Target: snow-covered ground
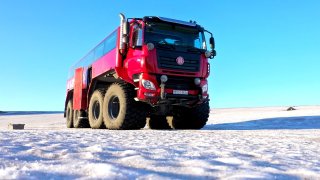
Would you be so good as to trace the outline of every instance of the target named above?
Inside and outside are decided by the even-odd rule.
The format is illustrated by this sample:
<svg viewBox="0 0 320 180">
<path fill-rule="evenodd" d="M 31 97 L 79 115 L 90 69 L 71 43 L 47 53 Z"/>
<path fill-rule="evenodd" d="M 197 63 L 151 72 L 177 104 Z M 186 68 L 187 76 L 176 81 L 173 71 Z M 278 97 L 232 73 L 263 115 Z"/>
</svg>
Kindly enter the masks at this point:
<svg viewBox="0 0 320 180">
<path fill-rule="evenodd" d="M 297 111 L 284 111 L 287 107 L 253 108 L 223 109 L 213 109 L 208 124 L 201 130 L 172 130 L 168 131 L 147 129 L 130 131 L 123 131 L 80 129 L 66 129 L 63 114 L 15 115 L 0 115 L 0 179 L 48 179 L 100 178 L 107 179 L 214 179 L 218 178 L 227 179 L 320 179 L 320 106 L 297 107 Z M 8 123 L 26 123 L 25 130 L 7 130 Z"/>
</svg>

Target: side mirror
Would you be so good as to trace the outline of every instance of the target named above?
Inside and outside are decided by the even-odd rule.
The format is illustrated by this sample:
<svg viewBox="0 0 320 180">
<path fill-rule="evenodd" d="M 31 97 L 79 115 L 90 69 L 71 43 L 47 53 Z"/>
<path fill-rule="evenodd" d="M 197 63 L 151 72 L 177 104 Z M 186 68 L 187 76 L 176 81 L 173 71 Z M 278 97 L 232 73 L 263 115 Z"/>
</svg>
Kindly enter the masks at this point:
<svg viewBox="0 0 320 180">
<path fill-rule="evenodd" d="M 211 59 L 213 59 L 216 55 L 215 46 L 215 42 L 213 37 L 210 37 L 209 41 L 211 49 Z"/>
<path fill-rule="evenodd" d="M 210 47 L 213 51 L 215 48 L 215 42 L 213 37 L 210 37 L 209 41 L 210 45 Z"/>
</svg>

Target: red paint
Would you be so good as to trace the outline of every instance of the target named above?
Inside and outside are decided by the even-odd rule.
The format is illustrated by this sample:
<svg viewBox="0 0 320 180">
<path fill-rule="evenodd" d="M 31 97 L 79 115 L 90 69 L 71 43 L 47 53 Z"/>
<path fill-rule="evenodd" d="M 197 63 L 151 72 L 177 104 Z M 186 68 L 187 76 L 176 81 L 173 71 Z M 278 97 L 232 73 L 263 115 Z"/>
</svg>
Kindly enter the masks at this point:
<svg viewBox="0 0 320 180">
<path fill-rule="evenodd" d="M 84 68 L 79 68 L 75 70 L 75 76 L 74 87 L 73 104 L 73 108 L 76 110 L 80 110 L 86 108 L 86 106 L 87 102 L 85 97 L 86 95 L 86 88 L 84 82 L 83 84 L 83 80 Z"/>
<path fill-rule="evenodd" d="M 115 69 L 116 65 L 116 53 L 117 49 L 115 48 L 108 53 L 104 55 L 104 56 L 97 60 L 92 64 L 92 78 L 94 78 L 110 70 Z"/>
</svg>

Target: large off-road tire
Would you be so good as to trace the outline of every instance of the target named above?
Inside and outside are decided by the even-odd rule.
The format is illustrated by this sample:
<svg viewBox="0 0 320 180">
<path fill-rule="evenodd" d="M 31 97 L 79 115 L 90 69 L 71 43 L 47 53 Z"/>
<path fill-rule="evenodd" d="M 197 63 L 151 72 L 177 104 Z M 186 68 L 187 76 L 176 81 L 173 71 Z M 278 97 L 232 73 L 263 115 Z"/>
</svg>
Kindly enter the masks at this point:
<svg viewBox="0 0 320 180">
<path fill-rule="evenodd" d="M 85 113 L 85 112 L 77 110 L 74 110 L 73 115 L 73 126 L 76 128 L 85 128 L 90 127 L 89 123 L 87 118 L 83 118 Z"/>
<path fill-rule="evenodd" d="M 147 118 L 147 123 L 150 129 L 171 129 L 171 128 L 167 122 L 166 116 L 151 115 L 150 118 Z"/>
<path fill-rule="evenodd" d="M 73 128 L 73 107 L 72 100 L 73 99 L 69 100 L 67 105 L 66 112 L 66 122 L 67 128 Z"/>
<path fill-rule="evenodd" d="M 88 111 L 88 116 L 90 127 L 93 129 L 97 129 L 102 128 L 104 127 L 103 116 L 103 107 L 104 91 L 99 89 L 97 90 L 95 90 L 90 99 L 90 101 Z"/>
<path fill-rule="evenodd" d="M 191 109 L 191 116 L 190 126 L 188 126 L 192 129 L 199 129 L 203 128 L 206 124 L 209 118 L 210 110 L 209 102 L 205 102 L 198 106 L 195 106 L 197 107 Z"/>
<path fill-rule="evenodd" d="M 136 94 L 132 85 L 125 83 L 113 83 L 108 89 L 106 93 L 104 98 L 103 111 L 104 122 L 107 128 L 116 130 L 125 129 L 140 129 L 144 127 L 146 123 L 147 108 L 145 104 L 140 102 L 135 102 L 134 98 Z"/>
<path fill-rule="evenodd" d="M 181 107 L 174 110 L 173 117 L 168 118 L 168 122 L 171 128 L 176 129 L 199 129 L 203 128 L 208 120 L 210 111 L 209 102 L 205 102 L 193 108 L 185 108 Z"/>
</svg>

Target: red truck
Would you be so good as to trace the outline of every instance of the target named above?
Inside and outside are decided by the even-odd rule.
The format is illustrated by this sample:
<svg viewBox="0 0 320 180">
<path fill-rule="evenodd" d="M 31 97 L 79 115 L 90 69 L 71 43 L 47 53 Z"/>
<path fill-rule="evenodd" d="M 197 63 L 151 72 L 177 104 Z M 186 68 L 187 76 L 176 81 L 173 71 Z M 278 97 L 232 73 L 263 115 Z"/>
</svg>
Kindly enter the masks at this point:
<svg viewBox="0 0 320 180">
<path fill-rule="evenodd" d="M 67 91 L 64 114 L 68 128 L 79 128 L 90 127 L 94 129 L 102 128 L 113 129 L 142 129 L 147 123 L 151 129 L 201 129 L 207 122 L 210 110 L 207 79 L 210 72 L 210 65 L 207 58 L 212 58 L 216 55 L 214 39 L 211 33 L 193 21 L 188 22 L 161 17 L 149 16 L 141 18 L 130 18 L 126 19 L 124 15 L 120 13 L 120 26 L 116 29 L 70 69 L 67 85 Z M 205 34 L 211 36 L 206 43 Z M 210 44 L 211 51 L 206 47 Z"/>
</svg>

